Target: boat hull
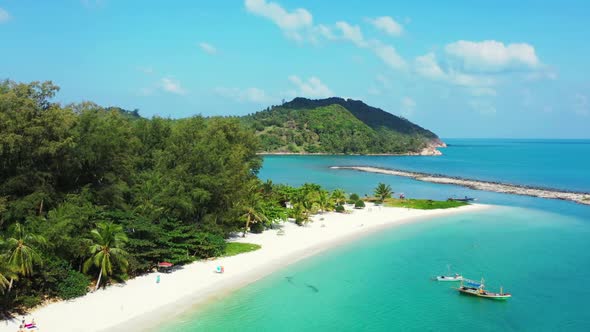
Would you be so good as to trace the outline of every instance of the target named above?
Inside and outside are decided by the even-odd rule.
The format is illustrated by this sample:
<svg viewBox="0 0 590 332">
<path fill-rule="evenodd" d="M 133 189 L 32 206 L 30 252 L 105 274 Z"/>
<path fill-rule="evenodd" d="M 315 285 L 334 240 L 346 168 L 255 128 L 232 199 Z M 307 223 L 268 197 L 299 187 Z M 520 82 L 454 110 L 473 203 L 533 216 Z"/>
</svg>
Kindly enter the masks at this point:
<svg viewBox="0 0 590 332">
<path fill-rule="evenodd" d="M 504 301 L 510 298 L 511 298 L 511 294 L 507 293 L 504 294 L 488 292 L 484 292 L 482 293 L 477 290 L 466 288 L 468 289 L 461 288 L 457 288 L 458 291 L 463 294 L 468 295 L 484 298 L 493 300 Z"/>
<path fill-rule="evenodd" d="M 457 277 L 451 276 L 437 276 L 434 278 L 438 281 L 449 282 L 453 282 L 462 281 L 463 279 L 463 277 L 461 276 Z"/>
</svg>

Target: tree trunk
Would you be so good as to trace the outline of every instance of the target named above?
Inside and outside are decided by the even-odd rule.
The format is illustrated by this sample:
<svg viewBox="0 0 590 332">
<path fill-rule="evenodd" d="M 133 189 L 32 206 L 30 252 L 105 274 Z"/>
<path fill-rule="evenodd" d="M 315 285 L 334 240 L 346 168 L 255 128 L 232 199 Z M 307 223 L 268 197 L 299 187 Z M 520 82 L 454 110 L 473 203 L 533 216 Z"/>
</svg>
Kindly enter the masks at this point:
<svg viewBox="0 0 590 332">
<path fill-rule="evenodd" d="M 99 274 L 96 286 L 94 291 L 97 291 L 99 287 L 101 279 L 102 273 L 102 269 L 101 267 Z"/>
<path fill-rule="evenodd" d="M 9 286 L 7 292 L 8 293 L 10 292 L 13 286 L 13 282 L 14 280 L 15 279 L 11 278 L 9 284 Z"/>
<path fill-rule="evenodd" d="M 247 217 L 246 226 L 244 230 L 243 237 L 244 239 L 246 235 L 246 233 L 247 232 L 250 222 L 250 216 Z"/>
<path fill-rule="evenodd" d="M 43 207 L 44 199 L 41 199 L 39 210 L 38 216 L 39 215 L 41 215 L 43 210 Z"/>
</svg>

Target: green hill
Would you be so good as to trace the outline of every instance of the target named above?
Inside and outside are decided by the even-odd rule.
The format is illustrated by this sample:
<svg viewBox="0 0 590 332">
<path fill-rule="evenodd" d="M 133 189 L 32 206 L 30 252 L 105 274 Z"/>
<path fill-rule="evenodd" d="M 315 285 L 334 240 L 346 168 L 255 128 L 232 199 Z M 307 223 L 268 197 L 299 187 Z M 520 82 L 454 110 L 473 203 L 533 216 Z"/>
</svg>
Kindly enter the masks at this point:
<svg viewBox="0 0 590 332">
<path fill-rule="evenodd" d="M 424 148 L 432 147 L 431 151 L 435 151 L 433 147 L 444 145 L 435 134 L 405 119 L 376 108 L 367 105 L 360 101 L 338 98 L 331 98 L 316 100 L 312 100 L 304 98 L 296 98 L 289 102 L 243 117 L 242 121 L 254 128 L 262 143 L 262 151 L 268 153 L 288 152 L 295 153 L 333 153 L 356 154 L 387 153 L 397 154 L 410 153 L 420 153 Z"/>
</svg>

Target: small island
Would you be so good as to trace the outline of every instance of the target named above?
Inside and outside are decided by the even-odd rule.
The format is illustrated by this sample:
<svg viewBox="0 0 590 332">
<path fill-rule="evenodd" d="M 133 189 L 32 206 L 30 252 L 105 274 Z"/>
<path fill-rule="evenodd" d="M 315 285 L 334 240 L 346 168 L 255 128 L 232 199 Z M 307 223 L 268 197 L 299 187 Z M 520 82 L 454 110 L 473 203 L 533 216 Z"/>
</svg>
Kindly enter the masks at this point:
<svg viewBox="0 0 590 332">
<path fill-rule="evenodd" d="M 415 124 L 406 119 L 356 100 L 335 97 L 315 100 L 303 98 L 296 98 L 279 106 L 273 106 L 259 112 L 241 118 L 242 122 L 254 129 L 261 142 L 261 154 L 345 154 L 382 155 L 441 155 L 437 148 L 446 146 L 434 133 Z"/>
</svg>

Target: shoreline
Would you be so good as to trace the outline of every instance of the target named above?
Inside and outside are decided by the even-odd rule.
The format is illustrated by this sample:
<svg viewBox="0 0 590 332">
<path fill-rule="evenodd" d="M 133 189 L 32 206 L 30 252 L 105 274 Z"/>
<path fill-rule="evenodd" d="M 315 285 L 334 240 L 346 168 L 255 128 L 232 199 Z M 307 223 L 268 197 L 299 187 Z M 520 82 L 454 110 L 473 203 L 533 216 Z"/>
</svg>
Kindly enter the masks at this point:
<svg viewBox="0 0 590 332">
<path fill-rule="evenodd" d="M 313 156 L 441 156 L 442 152 L 437 148 L 445 148 L 446 146 L 432 146 L 426 147 L 421 150 L 417 152 L 393 153 L 349 153 L 351 154 L 343 153 L 334 153 L 318 152 L 314 153 L 304 152 L 288 152 L 284 151 L 280 152 L 258 152 L 257 155 L 264 156 L 286 156 L 290 155 L 299 156 L 304 156 L 308 155 Z"/>
<path fill-rule="evenodd" d="M 153 330 L 167 321 L 193 311 L 203 305 L 226 296 L 237 289 L 241 288 L 289 265 L 329 249 L 355 240 L 383 229 L 418 221 L 456 214 L 483 210 L 492 206 L 476 204 L 456 208 L 436 210 L 417 210 L 404 208 L 376 207 L 368 204 L 364 210 L 353 210 L 348 215 L 332 212 L 314 216 L 312 222 L 303 227 L 288 222 L 283 224 L 285 235 L 277 236 L 277 230 L 268 230 L 260 234 L 248 234 L 246 238 L 238 238 L 234 241 L 261 244 L 262 249 L 234 256 L 194 262 L 170 274 L 161 273 L 161 283 L 155 284 L 156 272 L 135 278 L 123 284 L 117 284 L 73 300 L 54 303 L 38 308 L 27 315 L 27 320 L 34 317 L 42 331 L 80 331 L 81 326 L 85 332 L 106 331 L 138 331 Z M 17 330 L 19 318 L 14 321 L 0 321 L 0 332 L 13 332 Z M 223 274 L 215 274 L 214 270 L 217 265 L 223 265 L 227 271 Z"/>
<path fill-rule="evenodd" d="M 412 178 L 416 180 L 421 181 L 442 184 L 449 184 L 463 186 L 471 189 L 535 197 L 551 199 L 565 200 L 584 205 L 590 205 L 590 193 L 564 190 L 506 183 L 481 180 L 477 180 L 431 173 L 414 172 L 395 169 L 390 169 L 367 166 L 331 166 L 330 169 L 338 169 L 353 170 L 363 172 L 384 174 Z"/>
</svg>

